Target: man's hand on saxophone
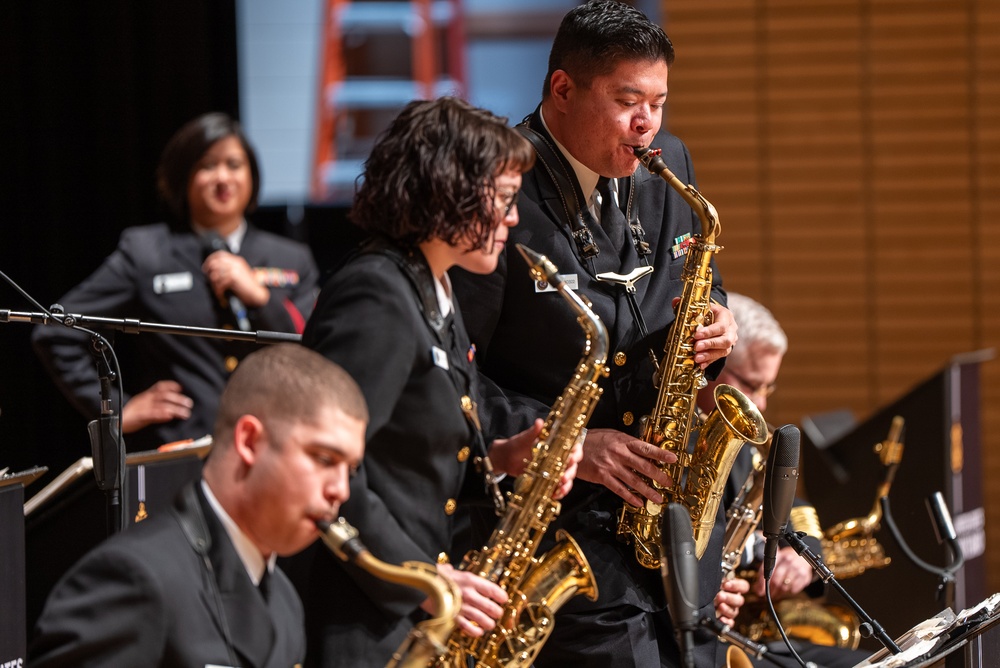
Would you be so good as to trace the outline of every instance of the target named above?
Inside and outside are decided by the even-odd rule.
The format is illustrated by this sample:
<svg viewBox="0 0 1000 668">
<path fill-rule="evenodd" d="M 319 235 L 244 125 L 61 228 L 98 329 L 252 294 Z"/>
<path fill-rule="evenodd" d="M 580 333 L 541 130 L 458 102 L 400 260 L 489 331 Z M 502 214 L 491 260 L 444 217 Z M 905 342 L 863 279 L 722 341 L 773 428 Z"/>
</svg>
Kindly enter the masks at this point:
<svg viewBox="0 0 1000 668">
<path fill-rule="evenodd" d="M 613 429 L 590 429 L 583 446 L 583 458 L 579 466 L 578 477 L 583 480 L 603 485 L 633 506 L 641 507 L 646 499 L 658 503 L 663 503 L 663 496 L 649 483 L 650 478 L 663 487 L 672 487 L 673 482 L 668 474 L 661 468 L 660 464 L 672 464 L 678 460 L 675 454 L 652 445 L 632 436 Z"/>
<path fill-rule="evenodd" d="M 786 546 L 779 549 L 776 555 L 776 562 L 770 581 L 771 598 L 776 601 L 798 594 L 811 584 L 815 575 L 809 563 L 790 546 Z M 757 577 L 753 585 L 753 593 L 760 597 L 764 596 L 765 580 L 763 576 L 763 564 L 760 565 Z"/>
<path fill-rule="evenodd" d="M 710 305 L 712 321 L 709 325 L 698 327 L 693 336 L 695 343 L 695 351 L 694 362 L 704 369 L 716 361 L 729 355 L 738 339 L 738 326 L 731 312 L 726 308 L 712 301 Z M 681 298 L 674 298 L 671 307 L 675 309 Z"/>
<path fill-rule="evenodd" d="M 723 580 L 720 590 L 715 596 L 714 601 L 716 616 L 720 622 L 729 626 L 733 626 L 741 608 L 745 602 L 744 594 L 748 593 L 750 589 L 750 583 L 745 579 L 734 577 Z"/>
</svg>

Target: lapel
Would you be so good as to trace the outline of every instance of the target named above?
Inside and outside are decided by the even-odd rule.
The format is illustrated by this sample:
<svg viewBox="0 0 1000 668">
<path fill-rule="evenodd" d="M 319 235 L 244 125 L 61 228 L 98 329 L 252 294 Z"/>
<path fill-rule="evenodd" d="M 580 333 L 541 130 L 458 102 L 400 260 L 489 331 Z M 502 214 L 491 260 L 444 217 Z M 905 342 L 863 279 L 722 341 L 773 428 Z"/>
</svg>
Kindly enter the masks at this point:
<svg viewBox="0 0 1000 668">
<path fill-rule="evenodd" d="M 631 230 L 627 234 L 624 249 L 615 249 L 602 226 L 595 221 L 589 225 L 592 234 L 601 251 L 596 258 L 581 260 L 576 252 L 576 246 L 567 222 L 568 214 L 562 200 L 563 195 L 544 170 L 536 166 L 532 171 L 534 184 L 538 194 L 537 200 L 548 217 L 564 237 L 578 258 L 579 266 L 584 268 L 590 277 L 590 290 L 599 289 L 613 297 L 617 314 L 610 334 L 612 343 L 616 348 L 629 347 L 633 342 L 634 335 L 629 333 L 635 328 L 635 320 L 631 313 L 623 287 L 597 281 L 596 274 L 608 272 L 627 274 L 640 265 L 640 260 L 632 242 Z M 641 167 L 635 171 L 630 196 L 641 223 L 643 222 L 642 193 L 648 200 L 650 188 L 656 184 L 646 183 L 654 176 Z M 554 142 L 542 124 L 538 107 L 527 119 L 528 125 L 554 146 Z M 642 304 L 652 279 L 645 277 L 636 283 L 635 301 L 638 306 Z M 579 196 L 579 187 L 571 167 L 563 160 L 563 165 L 569 174 Z M 620 196 L 624 195 L 622 188 L 628 179 L 619 179 Z M 661 222 L 651 218 L 648 223 L 657 227 Z M 653 241 L 656 236 L 647 234 L 646 241 Z"/>
<path fill-rule="evenodd" d="M 248 220 L 246 232 L 240 247 L 239 255 L 247 260 L 251 267 L 269 266 L 266 251 L 268 245 L 259 243 L 260 239 L 260 232 Z"/>
<path fill-rule="evenodd" d="M 193 550 L 201 557 L 205 567 L 203 598 L 222 636 L 236 653 L 244 666 L 250 668 L 266 666 L 275 643 L 275 631 L 266 602 L 253 584 L 220 521 L 211 508 L 200 487 L 200 480 L 185 487 L 178 502 L 179 518 L 186 537 Z"/>
</svg>

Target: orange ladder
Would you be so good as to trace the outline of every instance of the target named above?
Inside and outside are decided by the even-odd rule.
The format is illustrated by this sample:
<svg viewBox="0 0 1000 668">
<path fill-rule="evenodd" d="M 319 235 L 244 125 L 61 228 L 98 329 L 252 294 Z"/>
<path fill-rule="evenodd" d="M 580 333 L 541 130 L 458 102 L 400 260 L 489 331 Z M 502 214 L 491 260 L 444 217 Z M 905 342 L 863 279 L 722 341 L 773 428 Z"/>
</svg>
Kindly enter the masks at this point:
<svg viewBox="0 0 1000 668">
<path fill-rule="evenodd" d="M 348 203 L 353 196 L 355 181 L 377 136 L 407 102 L 413 99 L 450 95 L 463 96 L 465 89 L 464 56 L 465 42 L 461 0 L 364 1 L 360 0 L 326 0 L 319 93 L 317 97 L 315 144 L 311 186 L 313 201 Z"/>
</svg>

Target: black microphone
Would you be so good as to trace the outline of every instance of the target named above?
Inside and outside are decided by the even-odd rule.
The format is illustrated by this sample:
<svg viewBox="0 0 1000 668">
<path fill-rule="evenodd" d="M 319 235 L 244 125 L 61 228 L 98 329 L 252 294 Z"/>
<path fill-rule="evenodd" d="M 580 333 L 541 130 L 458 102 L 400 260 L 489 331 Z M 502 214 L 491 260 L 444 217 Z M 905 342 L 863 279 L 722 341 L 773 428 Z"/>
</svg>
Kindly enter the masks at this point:
<svg viewBox="0 0 1000 668">
<path fill-rule="evenodd" d="M 933 528 L 938 544 L 955 541 L 957 537 L 951 515 L 940 491 L 939 490 L 925 500 L 932 522 Z"/>
<path fill-rule="evenodd" d="M 687 509 L 681 503 L 668 503 L 667 511 L 661 518 L 661 536 L 664 559 L 661 560 L 661 572 L 670 614 L 675 630 L 684 668 L 694 668 L 694 632 L 699 624 L 698 604 L 698 560 L 696 555 L 691 518 Z"/>
<path fill-rule="evenodd" d="M 238 327 L 242 331 L 251 331 L 251 326 L 247 314 L 247 309 L 240 299 L 235 295 L 231 291 L 227 290 L 224 295 L 228 303 L 229 308 L 235 319 Z M 218 233 L 213 230 L 210 230 L 202 235 L 202 240 L 205 256 L 220 250 L 231 252 L 231 251 L 225 240 L 220 237 Z"/>
<path fill-rule="evenodd" d="M 764 580 L 769 580 L 774 569 L 779 540 L 785 531 L 794 501 L 799 471 L 800 431 L 793 425 L 785 425 L 774 431 L 765 470 L 763 507 L 762 512 L 762 529 L 766 538 L 764 562 Z"/>
</svg>

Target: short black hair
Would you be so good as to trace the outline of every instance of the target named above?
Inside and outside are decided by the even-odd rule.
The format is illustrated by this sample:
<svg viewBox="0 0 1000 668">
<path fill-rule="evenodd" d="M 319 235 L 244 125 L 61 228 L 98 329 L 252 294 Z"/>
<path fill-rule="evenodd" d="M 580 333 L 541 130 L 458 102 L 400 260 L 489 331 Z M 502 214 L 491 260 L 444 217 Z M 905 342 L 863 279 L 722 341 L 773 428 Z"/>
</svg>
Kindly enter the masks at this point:
<svg viewBox="0 0 1000 668">
<path fill-rule="evenodd" d="M 435 237 L 454 245 L 464 240 L 473 240 L 472 248 L 481 249 L 488 240 L 495 217 L 494 202 L 496 176 L 509 169 L 527 171 L 534 164 L 534 152 L 527 140 L 507 124 L 507 119 L 453 97 L 409 102 L 378 139 L 366 163 L 350 217 L 360 228 L 387 239 L 408 250 Z"/>
<path fill-rule="evenodd" d="M 244 415 L 254 415 L 274 433 L 282 435 L 287 427 L 315 420 L 322 408 L 329 406 L 342 411 L 346 416 L 367 423 L 369 419 L 368 408 L 360 387 L 344 369 L 319 353 L 297 343 L 277 343 L 255 351 L 242 360 L 229 379 L 221 395 L 213 433 L 213 442 L 221 448 L 229 444 L 236 422 Z M 283 435 L 275 443 L 283 441 Z"/>
<path fill-rule="evenodd" d="M 162 154 L 157 171 L 157 183 L 158 191 L 172 218 L 171 223 L 176 227 L 186 228 L 190 223 L 190 207 L 187 199 L 188 187 L 192 173 L 198 162 L 215 143 L 230 136 L 237 137 L 247 156 L 252 178 L 252 192 L 246 211 L 250 212 L 256 207 L 260 184 L 260 177 L 257 157 L 238 121 L 224 113 L 212 112 L 193 119 L 180 128 L 167 143 Z"/>
<path fill-rule="evenodd" d="M 622 61 L 663 61 L 669 66 L 673 64 L 675 55 L 671 41 L 660 26 L 653 23 L 638 9 L 617 0 L 592 0 L 567 12 L 561 23 L 550 51 L 548 71 L 544 82 L 543 99 L 549 95 L 552 75 L 557 70 L 565 70 L 579 85 L 588 86 L 595 76 L 611 72 Z"/>
</svg>

